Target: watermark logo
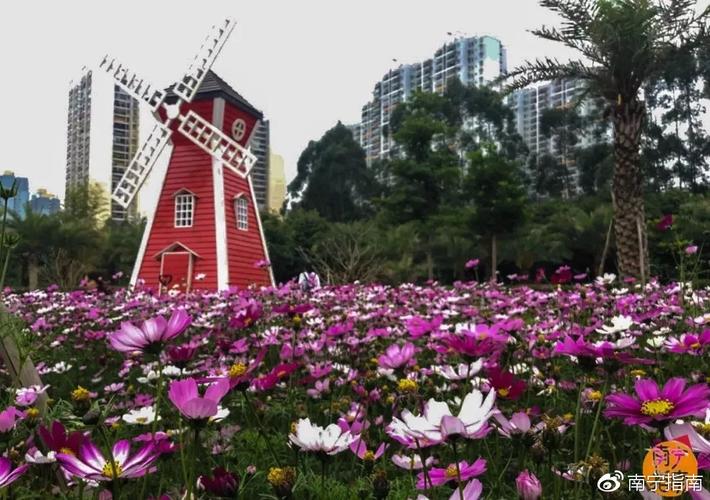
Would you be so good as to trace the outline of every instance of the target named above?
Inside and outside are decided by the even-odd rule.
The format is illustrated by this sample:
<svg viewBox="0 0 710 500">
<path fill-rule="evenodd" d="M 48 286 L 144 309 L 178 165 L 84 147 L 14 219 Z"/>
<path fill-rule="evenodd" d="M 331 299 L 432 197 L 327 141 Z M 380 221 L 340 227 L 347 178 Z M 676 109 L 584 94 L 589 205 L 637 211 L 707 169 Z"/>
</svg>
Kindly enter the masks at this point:
<svg viewBox="0 0 710 500">
<path fill-rule="evenodd" d="M 615 470 L 615 471 L 607 473 L 601 476 L 597 482 L 597 486 L 600 491 L 608 493 L 616 491 L 621 488 L 621 482 L 624 478 L 624 474 L 620 470 Z"/>
<path fill-rule="evenodd" d="M 698 465 L 697 460 L 690 447 L 688 437 L 684 436 L 679 439 L 661 442 L 650 448 L 644 459 L 643 466 L 643 474 L 646 489 L 664 497 L 677 497 L 688 491 L 698 491 L 703 488 L 700 483 L 701 479 L 698 475 Z"/>
<path fill-rule="evenodd" d="M 688 436 L 682 436 L 674 440 L 661 442 L 650 448 L 644 458 L 642 474 L 631 474 L 626 477 L 628 484 L 628 490 L 634 492 L 650 492 L 662 497 L 678 497 L 687 492 L 702 492 L 702 476 L 698 475 L 698 465 L 697 460 L 690 447 Z M 597 482 L 597 488 L 601 491 L 607 493 L 615 492 L 621 488 L 625 477 L 622 471 L 616 470 L 602 475 Z"/>
</svg>

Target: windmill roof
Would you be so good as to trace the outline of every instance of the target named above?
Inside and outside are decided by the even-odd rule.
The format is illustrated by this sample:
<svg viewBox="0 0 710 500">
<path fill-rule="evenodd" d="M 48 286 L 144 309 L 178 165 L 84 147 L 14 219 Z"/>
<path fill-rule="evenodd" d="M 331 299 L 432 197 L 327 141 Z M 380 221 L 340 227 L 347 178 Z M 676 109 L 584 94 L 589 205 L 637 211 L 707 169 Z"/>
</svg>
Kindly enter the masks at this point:
<svg viewBox="0 0 710 500">
<path fill-rule="evenodd" d="M 235 105 L 245 109 L 257 115 L 259 119 L 263 118 L 263 113 L 246 100 L 246 99 L 215 73 L 209 69 L 194 98 L 203 97 L 222 97 L 227 101 Z M 173 100 L 177 97 L 172 91 L 174 85 L 166 89 L 168 101 Z"/>
</svg>

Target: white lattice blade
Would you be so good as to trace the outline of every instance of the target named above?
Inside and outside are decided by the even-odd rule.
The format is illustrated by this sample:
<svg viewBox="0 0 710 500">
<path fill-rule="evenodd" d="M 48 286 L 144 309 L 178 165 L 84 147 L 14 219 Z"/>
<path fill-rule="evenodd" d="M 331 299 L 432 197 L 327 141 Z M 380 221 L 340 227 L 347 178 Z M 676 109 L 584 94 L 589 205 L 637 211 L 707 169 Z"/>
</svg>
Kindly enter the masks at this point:
<svg viewBox="0 0 710 500">
<path fill-rule="evenodd" d="M 150 84 L 143 79 L 139 77 L 116 59 L 105 56 L 99 67 L 114 77 L 119 86 L 135 99 L 145 102 L 150 106 L 152 111 L 156 112 L 165 99 L 165 91 Z"/>
<path fill-rule="evenodd" d="M 138 191 L 144 183 L 157 159 L 170 138 L 171 132 L 169 128 L 162 124 L 156 124 L 150 134 L 136 154 L 126 169 L 121 179 L 112 194 L 113 200 L 125 209 L 130 205 Z"/>
<path fill-rule="evenodd" d="M 256 161 L 256 156 L 233 140 L 216 127 L 191 110 L 185 115 L 181 115 L 178 119 L 180 123 L 178 130 L 204 151 L 220 161 L 242 178 L 246 178 L 249 174 Z"/>
<path fill-rule="evenodd" d="M 190 102 L 194 96 L 205 77 L 233 30 L 236 23 L 233 19 L 227 18 L 223 23 L 213 26 L 209 34 L 183 77 L 175 85 L 173 91 L 182 99 L 186 102 Z"/>
</svg>

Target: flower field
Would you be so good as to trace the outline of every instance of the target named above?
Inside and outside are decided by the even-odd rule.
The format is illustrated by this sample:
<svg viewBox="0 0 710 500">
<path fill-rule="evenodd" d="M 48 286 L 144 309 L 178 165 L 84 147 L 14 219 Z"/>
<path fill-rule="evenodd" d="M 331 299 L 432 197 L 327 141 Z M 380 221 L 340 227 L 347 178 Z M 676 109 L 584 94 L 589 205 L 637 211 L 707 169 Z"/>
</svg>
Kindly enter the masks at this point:
<svg viewBox="0 0 710 500">
<path fill-rule="evenodd" d="M 628 478 L 642 473 L 645 454 L 657 443 L 675 437 L 689 445 L 697 461 L 699 481 L 710 482 L 710 384 L 710 291 L 670 285 L 621 283 L 608 275 L 594 283 L 540 289 L 461 283 L 452 287 L 403 285 L 398 287 L 352 285 L 302 292 L 294 285 L 269 289 L 176 296 L 124 290 L 108 295 L 82 291 L 66 293 L 51 289 L 4 297 L 12 319 L 5 318 L 2 332 L 14 335 L 22 355 L 33 359 L 44 385 L 19 388 L 5 372 L 0 411 L 0 494 L 17 498 L 158 498 L 433 499 L 642 498 Z M 700 485 L 685 496 L 709 498 Z M 611 494 L 605 477 L 621 483 Z M 648 490 L 644 498 L 662 498 Z"/>
</svg>

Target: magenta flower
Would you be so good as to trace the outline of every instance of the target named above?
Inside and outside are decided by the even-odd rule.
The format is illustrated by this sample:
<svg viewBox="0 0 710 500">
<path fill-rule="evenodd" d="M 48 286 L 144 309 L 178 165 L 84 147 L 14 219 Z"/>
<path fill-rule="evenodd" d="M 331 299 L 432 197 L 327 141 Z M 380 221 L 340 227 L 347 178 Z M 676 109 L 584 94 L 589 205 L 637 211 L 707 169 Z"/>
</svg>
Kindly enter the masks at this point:
<svg viewBox="0 0 710 500">
<path fill-rule="evenodd" d="M 527 469 L 519 473 L 516 479 L 516 489 L 521 500 L 538 500 L 542 494 L 542 485 L 538 478 L 532 473 L 530 473 Z"/>
<path fill-rule="evenodd" d="M 710 388 L 706 383 L 695 384 L 686 389 L 686 381 L 682 378 L 676 377 L 668 380 L 661 390 L 656 382 L 650 379 L 640 379 L 635 382 L 636 397 L 623 393 L 617 393 L 610 395 L 606 398 L 607 408 L 604 412 L 606 418 L 621 418 L 626 425 L 639 425 L 678 419 L 687 416 L 704 416 L 710 401 Z"/>
<path fill-rule="evenodd" d="M 141 329 L 128 322 L 122 322 L 121 329 L 109 336 L 109 341 L 114 350 L 125 353 L 146 352 L 144 351 L 159 352 L 163 344 L 169 341 L 186 330 L 191 323 L 191 318 L 184 310 L 178 308 L 167 321 L 163 316 L 157 316 L 143 322 Z"/>
<path fill-rule="evenodd" d="M 0 432 L 6 432 L 12 430 L 15 426 L 17 421 L 21 420 L 25 417 L 24 413 L 13 406 L 11 406 L 0 412 Z"/>
<path fill-rule="evenodd" d="M 465 264 L 465 268 L 467 269 L 471 269 L 475 268 L 479 265 L 480 261 L 480 259 L 469 259 Z"/>
<path fill-rule="evenodd" d="M 382 442 L 374 452 L 368 449 L 366 442 L 362 438 L 358 436 L 350 445 L 350 450 L 359 458 L 363 460 L 375 460 L 381 457 L 387 449 L 389 445 Z"/>
<path fill-rule="evenodd" d="M 29 467 L 28 463 L 19 466 L 13 470 L 11 460 L 5 457 L 0 457 L 0 489 L 5 488 L 22 476 Z"/>
<path fill-rule="evenodd" d="M 687 255 L 692 255 L 696 254 L 698 250 L 698 246 L 696 245 L 689 245 L 684 250 Z"/>
<path fill-rule="evenodd" d="M 77 431 L 68 434 L 62 423 L 58 421 L 54 421 L 49 428 L 43 426 L 39 426 L 38 433 L 45 446 L 50 450 L 59 453 L 78 455 L 81 447 L 86 438 L 81 432 Z"/>
<path fill-rule="evenodd" d="M 199 486 L 212 495 L 222 498 L 233 498 L 238 489 L 239 481 L 238 477 L 234 474 L 221 467 L 217 467 L 212 470 L 212 476 L 200 476 L 198 480 Z"/>
<path fill-rule="evenodd" d="M 49 385 L 42 386 L 38 385 L 35 385 L 27 387 L 22 387 L 16 391 L 16 398 L 15 403 L 19 406 L 29 406 L 33 405 L 41 394 L 44 394 L 49 387 Z"/>
<path fill-rule="evenodd" d="M 659 231 L 665 231 L 672 227 L 673 222 L 673 218 L 672 214 L 664 214 L 656 226 Z"/>
<path fill-rule="evenodd" d="M 189 378 L 182 380 L 172 382 L 169 387 L 168 396 L 170 400 L 184 417 L 190 420 L 205 420 L 216 415 L 219 409 L 218 404 L 221 400 L 230 390 L 230 384 L 229 379 L 224 378 L 209 386 L 205 392 L 204 396 L 200 396 L 198 389 L 197 381 L 193 378 Z"/>
<path fill-rule="evenodd" d="M 437 316 L 430 320 L 415 316 L 405 320 L 405 327 L 412 338 L 416 339 L 421 337 L 428 333 L 432 333 L 438 330 L 443 321 L 443 316 Z"/>
<path fill-rule="evenodd" d="M 384 353 L 378 357 L 378 363 L 382 368 L 394 369 L 402 367 L 408 364 L 414 358 L 415 350 L 414 344 L 408 342 L 401 346 L 394 344 L 389 345 Z"/>
<path fill-rule="evenodd" d="M 670 352 L 681 354 L 687 354 L 695 356 L 702 354 L 706 346 L 710 345 L 710 329 L 704 331 L 700 334 L 683 334 L 678 338 L 671 337 L 666 340 L 665 345 L 666 349 Z"/>
<path fill-rule="evenodd" d="M 154 444 L 150 443 L 144 446 L 132 456 L 130 456 L 130 440 L 121 440 L 115 443 L 111 451 L 111 456 L 109 460 L 105 458 L 98 447 L 87 439 L 80 447 L 79 454 L 57 453 L 56 457 L 65 471 L 72 475 L 86 480 L 103 481 L 111 481 L 121 478 L 136 478 L 155 471 L 156 469 L 153 465 L 159 456 Z"/>
<path fill-rule="evenodd" d="M 457 470 L 457 464 L 451 464 L 446 468 L 431 468 L 428 472 L 429 480 L 425 487 L 425 474 L 422 472 L 417 475 L 417 489 L 426 489 L 444 484 L 452 480 L 457 480 L 459 471 L 460 471 L 461 481 L 467 481 L 474 477 L 479 476 L 485 472 L 487 468 L 485 459 L 480 458 L 471 464 L 465 461 L 459 462 Z"/>
</svg>

